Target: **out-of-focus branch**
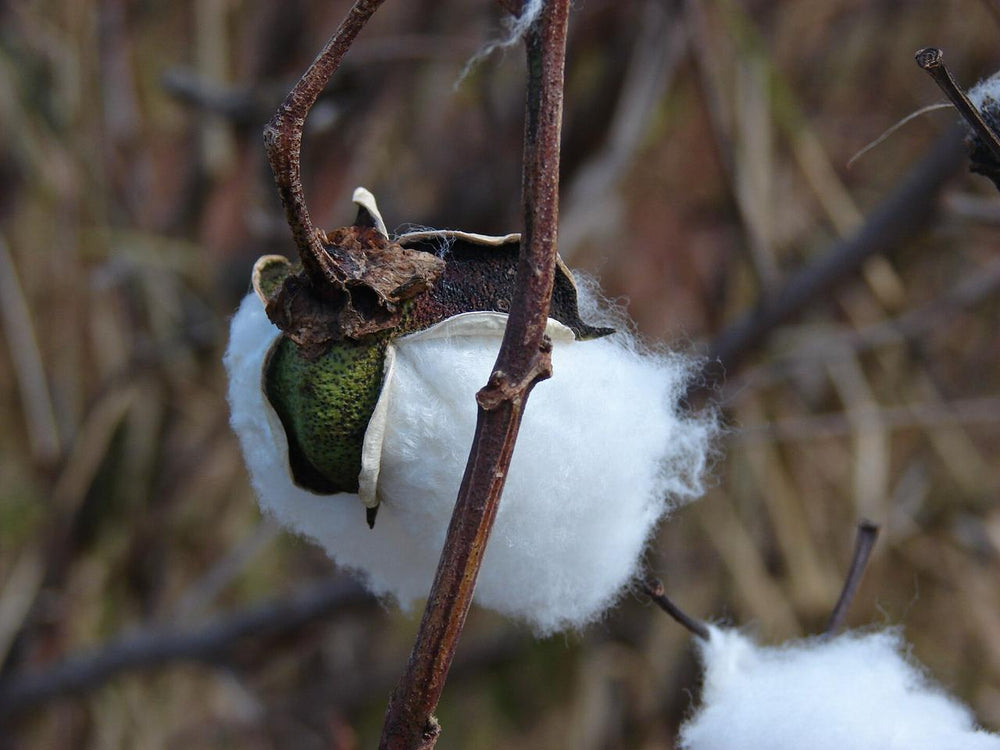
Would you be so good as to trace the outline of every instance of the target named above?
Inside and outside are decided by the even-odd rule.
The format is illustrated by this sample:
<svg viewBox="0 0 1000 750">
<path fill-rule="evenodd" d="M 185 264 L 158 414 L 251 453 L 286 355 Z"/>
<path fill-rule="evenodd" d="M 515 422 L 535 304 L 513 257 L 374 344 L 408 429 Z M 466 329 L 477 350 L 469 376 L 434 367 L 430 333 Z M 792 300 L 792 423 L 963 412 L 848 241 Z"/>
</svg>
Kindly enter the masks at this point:
<svg viewBox="0 0 1000 750">
<path fill-rule="evenodd" d="M 704 387 L 712 387 L 718 384 L 726 372 L 735 370 L 747 355 L 759 346 L 775 328 L 798 314 L 857 270 L 869 256 L 891 250 L 917 234 L 930 219 L 940 191 L 964 163 L 963 132 L 955 127 L 942 136 L 895 190 L 870 215 L 856 235 L 837 243 L 819 258 L 789 279 L 778 292 L 724 330 L 711 344 Z"/>
<path fill-rule="evenodd" d="M 548 0 L 526 36 L 528 55 L 528 85 L 525 131 L 522 197 L 525 220 L 517 284 L 501 349 L 488 384 L 477 395 L 479 410 L 474 440 L 432 589 L 410 659 L 388 705 L 380 747 L 386 750 L 409 750 L 433 748 L 441 729 L 433 717 L 472 599 L 476 579 L 494 521 L 526 401 L 533 385 L 551 374 L 550 343 L 545 335 L 557 250 L 559 164 L 565 51 L 569 0 Z"/>
<path fill-rule="evenodd" d="M 374 604 L 375 600 L 359 585 L 351 581 L 338 578 L 303 588 L 290 597 L 258 604 L 197 629 L 152 628 L 117 637 L 91 652 L 71 657 L 50 668 L 32 673 L 13 675 L 0 681 L 0 721 L 14 717 L 56 697 L 92 690 L 124 672 L 151 668 L 178 661 L 213 663 L 223 662 L 239 641 L 251 637 L 256 638 L 286 634 L 351 607 Z"/>
</svg>

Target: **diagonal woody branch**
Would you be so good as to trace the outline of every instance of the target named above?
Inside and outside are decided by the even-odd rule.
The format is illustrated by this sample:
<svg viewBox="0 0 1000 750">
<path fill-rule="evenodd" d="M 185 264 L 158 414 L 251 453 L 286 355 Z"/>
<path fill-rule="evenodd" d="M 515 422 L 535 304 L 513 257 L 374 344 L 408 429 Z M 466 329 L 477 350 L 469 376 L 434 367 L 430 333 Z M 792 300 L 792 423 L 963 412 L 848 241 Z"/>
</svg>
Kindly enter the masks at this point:
<svg viewBox="0 0 1000 750">
<path fill-rule="evenodd" d="M 386 750 L 432 749 L 441 730 L 433 716 L 472 600 L 474 587 L 498 507 L 526 400 L 534 384 L 551 375 L 550 344 L 545 334 L 557 252 L 559 161 L 565 50 L 569 0 L 547 0 L 539 18 L 527 34 L 528 78 L 522 192 L 525 224 L 518 270 L 518 282 L 501 348 L 489 382 L 477 395 L 479 410 L 474 440 L 432 589 L 408 664 L 389 701 L 380 747 Z"/>
</svg>

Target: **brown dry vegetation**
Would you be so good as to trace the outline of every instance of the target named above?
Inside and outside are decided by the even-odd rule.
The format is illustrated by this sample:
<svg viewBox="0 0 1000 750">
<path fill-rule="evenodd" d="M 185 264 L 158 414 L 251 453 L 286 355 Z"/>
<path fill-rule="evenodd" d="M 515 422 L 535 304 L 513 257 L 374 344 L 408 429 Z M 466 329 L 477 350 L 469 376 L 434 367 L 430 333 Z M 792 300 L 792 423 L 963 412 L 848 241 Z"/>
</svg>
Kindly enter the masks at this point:
<svg viewBox="0 0 1000 750">
<path fill-rule="evenodd" d="M 4 678 L 47 669 L 138 627 L 187 631 L 336 573 L 321 552 L 262 523 L 228 425 L 220 360 L 229 316 L 247 289 L 250 264 L 259 254 L 293 251 L 260 144 L 261 126 L 345 12 L 348 2 L 200 0 L 192 3 L 13 1 L 0 6 L 0 647 Z M 1000 196 L 987 180 L 965 174 L 957 160 L 955 174 L 928 211 L 908 220 L 916 229 L 765 338 L 715 395 L 729 419 L 711 493 L 662 527 L 647 562 L 691 613 L 752 625 L 768 643 L 818 630 L 836 598 L 859 516 L 881 522 L 884 532 L 849 622 L 902 625 L 918 658 L 992 728 L 1000 728 L 1000 445 L 1000 294 Z M 992 0 L 950 3 L 586 0 L 573 11 L 568 65 L 561 250 L 570 265 L 598 275 L 610 297 L 622 296 L 643 335 L 701 352 L 742 312 L 773 296 L 794 273 L 855 230 L 956 119 L 950 112 L 925 115 L 847 169 L 848 158 L 896 120 L 941 96 L 911 58 L 919 46 L 940 45 L 959 79 L 969 84 L 1000 66 L 1000 7 Z M 523 68 L 520 50 L 494 56 L 453 89 L 465 59 L 498 30 L 499 10 L 485 2 L 389 2 L 366 29 L 308 124 L 304 153 L 306 192 L 316 222 L 333 227 L 351 220 L 350 190 L 363 183 L 377 195 L 387 221 L 500 233 L 518 229 Z M 20 748 L 349 748 L 374 746 L 389 689 L 401 670 L 415 630 L 415 616 L 353 597 L 329 616 L 190 659 L 131 671 L 8 720 L 0 745 Z M 698 684 L 689 636 L 639 596 L 630 596 L 601 623 L 580 633 L 539 641 L 519 626 L 474 608 L 441 706 L 442 748 L 669 748 Z"/>
</svg>

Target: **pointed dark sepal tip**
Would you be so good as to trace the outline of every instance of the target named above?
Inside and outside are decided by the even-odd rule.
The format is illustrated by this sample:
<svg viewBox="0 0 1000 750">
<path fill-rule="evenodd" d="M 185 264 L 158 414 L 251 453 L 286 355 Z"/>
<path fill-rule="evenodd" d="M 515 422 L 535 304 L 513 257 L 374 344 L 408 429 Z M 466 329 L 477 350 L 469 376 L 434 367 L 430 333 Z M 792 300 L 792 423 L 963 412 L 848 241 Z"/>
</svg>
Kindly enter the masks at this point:
<svg viewBox="0 0 1000 750">
<path fill-rule="evenodd" d="M 357 227 L 378 228 L 378 222 L 369 209 L 364 206 L 358 206 L 358 212 L 354 221 L 353 226 Z"/>
<path fill-rule="evenodd" d="M 373 529 L 375 524 L 376 517 L 378 513 L 379 506 L 375 506 L 366 508 L 366 521 L 369 529 Z"/>
</svg>

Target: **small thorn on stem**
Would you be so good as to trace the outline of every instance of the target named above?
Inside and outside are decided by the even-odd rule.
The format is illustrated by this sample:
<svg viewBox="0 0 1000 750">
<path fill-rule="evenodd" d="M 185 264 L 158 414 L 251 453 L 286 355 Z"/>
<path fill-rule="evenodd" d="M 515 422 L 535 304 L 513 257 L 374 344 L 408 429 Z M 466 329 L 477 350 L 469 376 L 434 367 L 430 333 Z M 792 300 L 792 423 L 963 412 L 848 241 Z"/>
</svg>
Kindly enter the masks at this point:
<svg viewBox="0 0 1000 750">
<path fill-rule="evenodd" d="M 944 63 L 942 51 L 937 48 L 929 47 L 916 51 L 915 58 L 918 66 L 927 72 L 950 101 L 975 134 L 980 139 L 996 160 L 1000 163 L 1000 138 L 989 126 L 963 90 L 955 81 L 950 71 Z"/>
<path fill-rule="evenodd" d="M 702 622 L 690 616 L 666 596 L 662 582 L 654 578 L 649 578 L 641 584 L 642 591 L 648 596 L 665 612 L 694 635 L 706 641 L 710 638 L 708 627 Z"/>
<path fill-rule="evenodd" d="M 834 607 L 824 632 L 824 636 L 828 637 L 834 635 L 843 625 L 847 612 L 859 586 L 878 535 L 879 527 L 871 521 L 864 519 L 859 522 L 851 565 L 838 601 Z"/>
</svg>

